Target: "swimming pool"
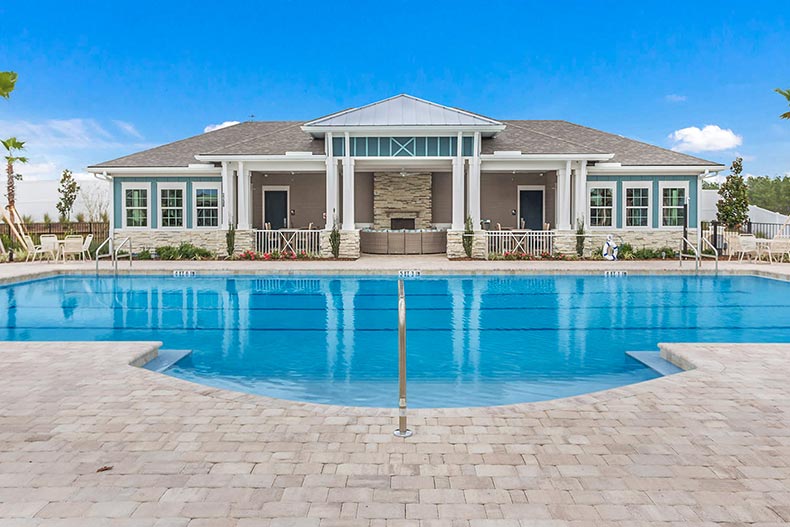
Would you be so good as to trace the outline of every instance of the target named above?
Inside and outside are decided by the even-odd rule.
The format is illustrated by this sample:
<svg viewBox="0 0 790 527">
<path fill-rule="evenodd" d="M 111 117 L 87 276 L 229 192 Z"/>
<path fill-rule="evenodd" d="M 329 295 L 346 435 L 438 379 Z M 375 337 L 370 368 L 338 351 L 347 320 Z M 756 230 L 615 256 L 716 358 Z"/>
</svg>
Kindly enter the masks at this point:
<svg viewBox="0 0 790 527">
<path fill-rule="evenodd" d="M 409 406 L 421 407 L 496 405 L 549 399 L 605 389 L 655 378 L 659 374 L 628 355 L 627 351 L 655 351 L 657 342 L 790 342 L 790 283 L 748 276 L 494 276 L 424 277 L 406 282 L 408 340 Z M 0 312 L 7 314 L 0 330 L 1 340 L 162 340 L 164 349 L 193 351 L 165 372 L 169 375 L 209 385 L 294 400 L 349 405 L 394 407 L 397 403 L 397 279 L 380 277 L 199 276 L 190 278 L 149 276 L 62 276 L 0 286 Z"/>
</svg>

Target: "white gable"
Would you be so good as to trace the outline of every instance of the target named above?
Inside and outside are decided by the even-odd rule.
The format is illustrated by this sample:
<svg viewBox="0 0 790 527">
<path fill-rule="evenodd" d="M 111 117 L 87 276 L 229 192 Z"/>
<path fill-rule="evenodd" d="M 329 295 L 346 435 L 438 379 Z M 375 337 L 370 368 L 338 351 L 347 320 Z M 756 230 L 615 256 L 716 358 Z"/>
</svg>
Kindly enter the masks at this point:
<svg viewBox="0 0 790 527">
<path fill-rule="evenodd" d="M 377 127 L 381 126 L 404 127 L 414 126 L 469 127 L 505 127 L 502 123 L 476 114 L 426 101 L 412 96 L 403 94 L 358 108 L 350 109 L 306 123 L 302 128 L 308 131 L 312 128 L 337 127 Z"/>
</svg>

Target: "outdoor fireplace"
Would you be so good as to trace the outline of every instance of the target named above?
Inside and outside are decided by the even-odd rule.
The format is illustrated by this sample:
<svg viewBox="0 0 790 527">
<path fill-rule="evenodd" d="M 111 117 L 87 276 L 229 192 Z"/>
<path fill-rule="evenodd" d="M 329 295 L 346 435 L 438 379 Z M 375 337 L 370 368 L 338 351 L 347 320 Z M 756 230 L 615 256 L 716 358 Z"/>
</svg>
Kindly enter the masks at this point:
<svg viewBox="0 0 790 527">
<path fill-rule="evenodd" d="M 391 224 L 390 228 L 393 230 L 404 230 L 402 229 L 415 230 L 415 218 L 391 218 Z"/>
</svg>

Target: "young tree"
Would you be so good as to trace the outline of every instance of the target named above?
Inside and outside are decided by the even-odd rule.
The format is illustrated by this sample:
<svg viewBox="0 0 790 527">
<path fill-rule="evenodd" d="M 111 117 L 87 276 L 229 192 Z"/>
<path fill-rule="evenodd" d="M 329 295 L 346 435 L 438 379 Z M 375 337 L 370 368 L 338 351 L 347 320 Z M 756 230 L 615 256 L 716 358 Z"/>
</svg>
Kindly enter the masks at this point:
<svg viewBox="0 0 790 527">
<path fill-rule="evenodd" d="M 783 90 L 779 88 L 776 88 L 774 92 L 778 93 L 783 96 L 787 99 L 788 104 L 790 104 L 790 89 Z M 785 119 L 790 119 L 790 111 L 780 114 L 780 118 Z"/>
<path fill-rule="evenodd" d="M 6 162 L 7 186 L 7 209 L 12 212 L 15 208 L 15 182 L 22 179 L 21 175 L 15 173 L 14 165 L 28 162 L 27 157 L 16 155 L 24 149 L 24 142 L 20 141 L 15 137 L 11 137 L 7 139 L 0 141 L 7 153 L 5 157 Z"/>
<path fill-rule="evenodd" d="M 17 80 L 17 74 L 14 72 L 6 71 L 4 72 L 0 72 L 0 96 L 7 99 L 10 97 L 10 93 L 14 90 L 15 84 Z"/>
<path fill-rule="evenodd" d="M 94 184 L 81 187 L 79 193 L 79 198 L 87 213 L 87 219 L 91 222 L 97 222 L 101 221 L 102 216 L 108 212 L 109 208 L 109 190 L 106 185 L 98 185 Z"/>
<path fill-rule="evenodd" d="M 731 173 L 721 185 L 719 192 L 721 198 L 717 203 L 717 220 L 731 229 L 739 228 L 742 224 L 748 220 L 749 205 L 746 184 L 741 174 L 743 167 L 741 157 L 737 157 L 733 162 L 731 166 Z"/>
<path fill-rule="evenodd" d="M 73 176 L 71 171 L 67 169 L 63 171 L 58 191 L 60 195 L 60 199 L 56 206 L 60 216 L 60 221 L 66 223 L 70 222 L 70 216 L 80 188 Z"/>
</svg>

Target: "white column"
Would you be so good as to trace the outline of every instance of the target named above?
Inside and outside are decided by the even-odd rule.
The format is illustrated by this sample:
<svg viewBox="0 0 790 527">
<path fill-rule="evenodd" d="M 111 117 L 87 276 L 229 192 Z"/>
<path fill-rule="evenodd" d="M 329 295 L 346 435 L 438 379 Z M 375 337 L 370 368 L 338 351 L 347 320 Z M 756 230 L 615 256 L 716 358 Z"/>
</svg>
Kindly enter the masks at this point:
<svg viewBox="0 0 790 527">
<path fill-rule="evenodd" d="M 480 230 L 481 210 L 480 206 L 481 200 L 481 180 L 479 151 L 480 141 L 480 133 L 476 132 L 474 136 L 473 156 L 470 161 L 469 184 L 469 208 L 472 224 L 475 231 Z M 459 132 L 459 152 L 461 151 L 462 143 L 461 135 Z"/>
<path fill-rule="evenodd" d="M 335 215 L 337 214 L 337 165 L 333 150 L 333 138 L 331 133 L 327 133 L 325 137 L 326 163 L 326 220 L 325 229 L 330 230 L 334 228 Z"/>
<path fill-rule="evenodd" d="M 583 220 L 586 226 L 586 210 L 587 198 L 586 194 L 587 180 L 587 161 L 582 159 L 579 163 L 579 169 L 576 174 L 576 187 L 574 203 L 575 203 L 576 212 L 574 216 L 575 221 Z"/>
<path fill-rule="evenodd" d="M 452 225 L 451 229 L 460 231 L 464 229 L 464 166 L 462 158 L 456 157 L 452 159 Z"/>
<path fill-rule="evenodd" d="M 346 156 L 343 161 L 343 188 L 342 205 L 343 217 L 342 226 L 343 230 L 355 230 L 355 215 L 354 202 L 355 196 L 354 187 L 355 183 L 354 166 L 354 159 Z"/>
<path fill-rule="evenodd" d="M 222 213 L 221 218 L 221 229 L 228 229 L 230 221 L 229 218 L 229 205 L 230 201 L 228 165 L 228 162 L 221 162 L 221 176 L 222 180 L 221 187 L 221 197 L 220 195 Z"/>
<path fill-rule="evenodd" d="M 565 168 L 558 171 L 557 187 L 558 201 L 557 215 L 558 219 L 557 224 L 557 228 L 561 230 L 570 230 L 570 224 L 571 207 L 570 200 L 570 184 L 571 162 L 567 160 Z"/>
<path fill-rule="evenodd" d="M 249 205 L 250 201 L 250 183 L 249 174 L 245 168 L 244 163 L 240 161 L 238 164 L 238 228 L 241 230 L 246 230 L 250 229 L 250 209 Z"/>
</svg>

